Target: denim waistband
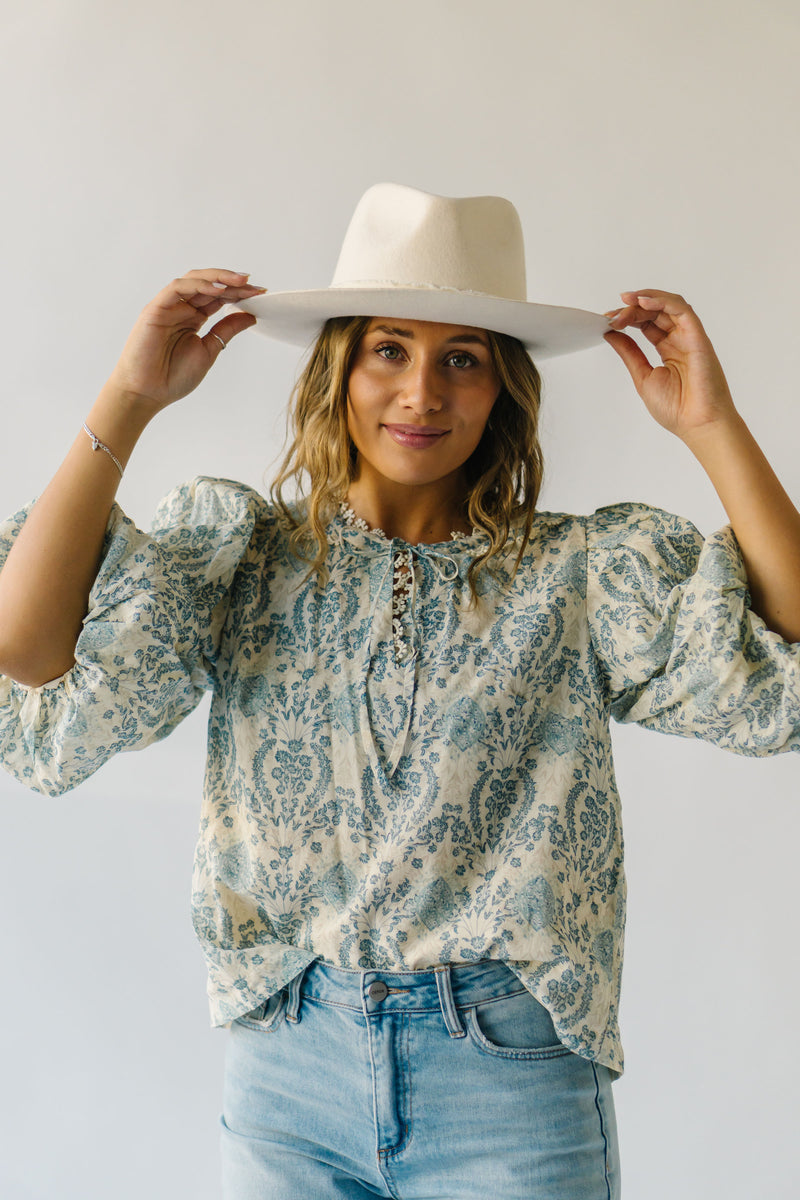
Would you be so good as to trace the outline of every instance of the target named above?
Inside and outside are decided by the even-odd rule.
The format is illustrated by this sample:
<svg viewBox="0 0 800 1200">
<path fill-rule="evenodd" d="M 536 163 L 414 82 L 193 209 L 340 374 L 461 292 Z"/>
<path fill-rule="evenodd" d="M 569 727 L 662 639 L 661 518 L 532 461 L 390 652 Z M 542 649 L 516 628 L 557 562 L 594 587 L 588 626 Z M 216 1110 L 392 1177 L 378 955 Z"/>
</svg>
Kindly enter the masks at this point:
<svg viewBox="0 0 800 1200">
<path fill-rule="evenodd" d="M 343 969 L 321 961 L 314 962 L 287 986 L 286 1018 L 291 1022 L 300 1020 L 301 999 L 307 999 L 363 1013 L 367 1017 L 400 1012 L 441 1012 L 451 1036 L 464 1036 L 464 1030 L 457 1010 L 525 991 L 524 986 L 510 968 L 498 961 L 483 960 L 475 963 L 443 965 L 421 971 L 395 972 L 372 969 L 360 971 Z"/>
</svg>

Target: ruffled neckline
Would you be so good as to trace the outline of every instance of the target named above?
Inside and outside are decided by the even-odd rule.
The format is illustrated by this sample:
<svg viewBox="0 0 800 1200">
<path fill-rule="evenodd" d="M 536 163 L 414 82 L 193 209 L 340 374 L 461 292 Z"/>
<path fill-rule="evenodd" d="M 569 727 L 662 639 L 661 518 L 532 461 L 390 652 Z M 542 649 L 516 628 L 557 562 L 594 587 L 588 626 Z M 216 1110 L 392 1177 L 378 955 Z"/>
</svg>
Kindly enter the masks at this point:
<svg viewBox="0 0 800 1200">
<path fill-rule="evenodd" d="M 384 553 L 390 548 L 397 550 L 407 549 L 420 556 L 433 555 L 444 555 L 449 557 L 456 553 L 474 554 L 486 546 L 488 534 L 476 529 L 470 534 L 453 531 L 449 540 L 432 543 L 410 543 L 400 538 L 389 538 L 381 528 L 371 528 L 364 519 L 359 517 L 344 500 L 333 518 L 332 527 L 349 546 L 375 552 Z"/>
</svg>

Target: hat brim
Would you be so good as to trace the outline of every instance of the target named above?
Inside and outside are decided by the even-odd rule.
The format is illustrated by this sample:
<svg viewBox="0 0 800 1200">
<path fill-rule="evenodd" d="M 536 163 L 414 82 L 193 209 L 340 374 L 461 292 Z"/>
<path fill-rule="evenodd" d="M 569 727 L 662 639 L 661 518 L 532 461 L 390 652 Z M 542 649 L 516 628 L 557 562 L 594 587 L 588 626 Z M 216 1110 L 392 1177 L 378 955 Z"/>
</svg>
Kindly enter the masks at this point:
<svg viewBox="0 0 800 1200">
<path fill-rule="evenodd" d="M 583 350 L 599 345 L 610 326 L 606 316 L 580 309 L 509 300 L 488 295 L 442 288 L 377 288 L 334 287 L 326 289 L 270 293 L 236 304 L 237 308 L 256 316 L 258 331 L 268 337 L 307 347 L 315 340 L 327 319 L 339 316 L 380 316 L 465 325 L 511 335 L 521 341 L 534 359 L 547 358 Z"/>
</svg>

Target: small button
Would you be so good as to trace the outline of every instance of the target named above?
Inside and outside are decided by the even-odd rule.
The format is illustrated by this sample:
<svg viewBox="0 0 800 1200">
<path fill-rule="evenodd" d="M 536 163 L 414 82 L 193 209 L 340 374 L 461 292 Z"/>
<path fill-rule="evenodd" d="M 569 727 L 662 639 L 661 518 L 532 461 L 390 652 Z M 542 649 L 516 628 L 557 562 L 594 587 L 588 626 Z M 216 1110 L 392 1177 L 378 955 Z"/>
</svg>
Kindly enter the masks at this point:
<svg viewBox="0 0 800 1200">
<path fill-rule="evenodd" d="M 376 981 L 371 984 L 368 989 L 368 994 L 371 999 L 377 1002 L 383 1001 L 388 994 L 389 990 L 386 984 L 381 981 Z"/>
</svg>

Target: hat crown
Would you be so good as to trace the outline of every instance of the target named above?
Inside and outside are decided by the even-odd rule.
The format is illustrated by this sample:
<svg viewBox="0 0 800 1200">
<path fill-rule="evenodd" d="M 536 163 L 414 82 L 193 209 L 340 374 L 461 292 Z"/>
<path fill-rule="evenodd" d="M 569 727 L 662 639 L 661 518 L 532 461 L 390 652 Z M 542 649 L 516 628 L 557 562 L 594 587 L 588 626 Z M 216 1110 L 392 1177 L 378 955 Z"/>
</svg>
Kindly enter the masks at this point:
<svg viewBox="0 0 800 1200">
<path fill-rule="evenodd" d="M 374 285 L 443 289 L 473 292 L 525 302 L 527 298 L 523 234 L 517 211 L 508 199 L 492 196 L 447 198 L 390 182 L 373 185 L 362 197 L 348 226 L 331 287 L 340 288 Z"/>
</svg>

